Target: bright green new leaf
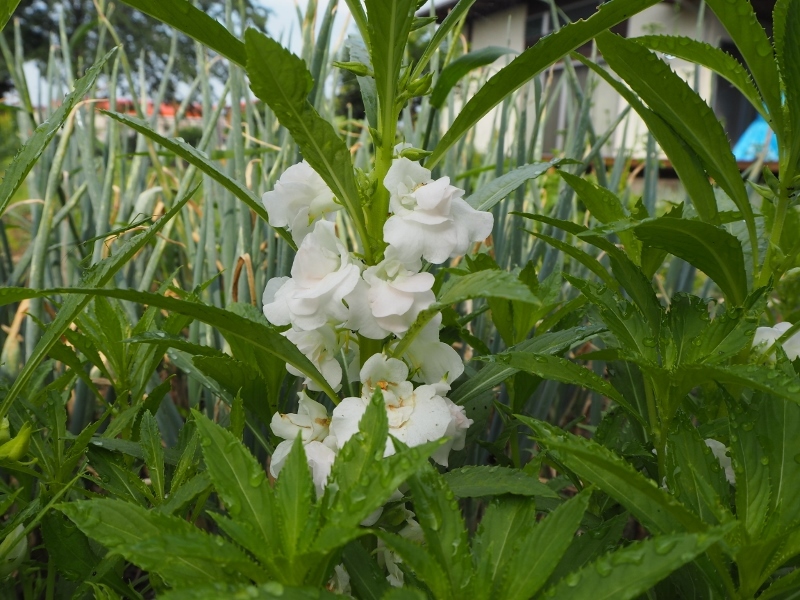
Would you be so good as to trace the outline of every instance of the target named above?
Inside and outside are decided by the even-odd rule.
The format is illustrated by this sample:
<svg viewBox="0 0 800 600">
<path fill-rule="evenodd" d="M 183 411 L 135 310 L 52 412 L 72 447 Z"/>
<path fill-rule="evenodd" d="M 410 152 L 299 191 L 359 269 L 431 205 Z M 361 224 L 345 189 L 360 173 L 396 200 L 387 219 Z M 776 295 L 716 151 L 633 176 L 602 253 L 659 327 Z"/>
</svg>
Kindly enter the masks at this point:
<svg viewBox="0 0 800 600">
<path fill-rule="evenodd" d="M 447 151 L 464 134 L 491 110 L 505 99 L 511 93 L 516 90 L 566 54 L 588 42 L 599 33 L 614 26 L 650 6 L 656 4 L 658 0 L 613 0 L 600 6 L 597 12 L 588 19 L 571 23 L 538 41 L 534 46 L 526 50 L 491 78 L 467 103 L 461 110 L 450 129 L 445 133 L 426 163 L 427 168 L 431 168 L 442 159 Z"/>
<path fill-rule="evenodd" d="M 74 82 L 73 91 L 65 96 L 61 104 L 48 119 L 39 125 L 5 170 L 5 174 L 0 187 L 0 216 L 4 213 L 12 197 L 22 184 L 34 165 L 42 155 L 45 149 L 69 117 L 74 107 L 83 100 L 88 92 L 92 88 L 109 58 L 117 51 L 115 47 L 106 54 L 87 71 L 85 76 Z"/>
<path fill-rule="evenodd" d="M 242 67 L 246 65 L 247 58 L 243 43 L 232 35 L 226 28 L 204 12 L 197 8 L 188 0 L 121 0 L 127 4 L 184 33 L 221 55 Z"/>
<path fill-rule="evenodd" d="M 719 287 L 731 303 L 740 307 L 747 297 L 748 291 L 747 277 L 741 244 L 737 238 L 721 228 L 698 221 L 662 217 L 652 221 L 645 222 L 635 227 L 636 236 L 647 246 L 661 249 L 681 258 L 709 276 Z"/>
</svg>

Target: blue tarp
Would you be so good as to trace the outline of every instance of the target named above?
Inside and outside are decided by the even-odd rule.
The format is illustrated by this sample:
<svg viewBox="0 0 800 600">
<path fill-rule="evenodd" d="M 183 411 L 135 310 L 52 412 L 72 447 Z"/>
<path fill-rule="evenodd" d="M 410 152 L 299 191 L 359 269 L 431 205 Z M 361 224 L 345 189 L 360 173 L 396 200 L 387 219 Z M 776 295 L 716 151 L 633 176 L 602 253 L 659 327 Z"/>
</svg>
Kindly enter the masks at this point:
<svg viewBox="0 0 800 600">
<path fill-rule="evenodd" d="M 751 125 L 747 128 L 733 148 L 733 153 L 737 161 L 752 161 L 757 159 L 765 149 L 765 145 L 768 140 L 769 146 L 765 158 L 766 162 L 773 162 L 778 160 L 778 152 L 777 141 L 775 136 L 762 116 L 758 115 Z"/>
</svg>

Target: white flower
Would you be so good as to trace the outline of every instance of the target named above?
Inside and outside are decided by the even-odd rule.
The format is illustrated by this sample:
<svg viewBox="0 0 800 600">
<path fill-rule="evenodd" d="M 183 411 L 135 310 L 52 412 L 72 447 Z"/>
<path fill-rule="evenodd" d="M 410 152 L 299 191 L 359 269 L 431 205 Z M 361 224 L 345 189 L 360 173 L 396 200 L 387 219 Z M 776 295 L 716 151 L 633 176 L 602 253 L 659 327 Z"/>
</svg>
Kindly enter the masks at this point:
<svg viewBox="0 0 800 600">
<path fill-rule="evenodd" d="M 326 587 L 328 591 L 341 595 L 350 597 L 351 591 L 350 577 L 344 566 L 341 564 L 334 567 L 334 572 Z"/>
<path fill-rule="evenodd" d="M 772 327 L 757 327 L 753 342 L 753 347 L 758 348 L 763 352 L 770 348 L 782 335 L 792 327 L 792 323 L 785 322 L 781 322 Z M 800 356 L 800 332 L 797 332 L 787 340 L 783 342 L 782 346 L 789 359 L 793 361 Z M 767 359 L 774 363 L 775 357 L 774 352 Z"/>
<path fill-rule="evenodd" d="M 431 273 L 416 273 L 407 269 L 403 263 L 396 258 L 394 248 L 390 246 L 387 250 L 386 257 L 382 262 L 365 270 L 356 288 L 345 300 L 350 308 L 350 318 L 348 327 L 371 339 L 381 339 L 392 333 L 401 335 L 407 331 L 421 311 L 429 307 L 436 300 L 432 290 L 435 279 Z"/>
<path fill-rule="evenodd" d="M 421 257 L 435 264 L 443 263 L 447 258 L 462 255 L 468 251 L 470 244 L 482 241 L 492 232 L 493 218 L 490 213 L 476 211 L 462 199 L 464 191 L 451 185 L 448 176 L 433 181 L 429 170 L 405 158 L 395 159 L 384 180 L 384 185 L 390 193 L 390 211 L 395 214 L 386 221 L 384 228 L 384 240 L 396 249 L 397 257 L 410 268 L 418 268 Z"/>
<path fill-rule="evenodd" d="M 413 394 L 413 384 L 407 380 L 409 371 L 407 366 L 399 359 L 389 358 L 382 354 L 375 354 L 364 363 L 360 372 L 360 378 L 363 386 L 362 391 L 362 398 L 368 401 L 379 387 L 383 391 L 383 401 L 387 404 L 397 404 L 403 398 Z"/>
<path fill-rule="evenodd" d="M 312 474 L 312 478 L 318 498 L 322 496 L 337 453 L 329 445 L 334 445 L 335 440 L 329 436 L 324 442 L 312 441 L 304 444 L 304 449 L 307 461 Z M 292 449 L 294 442 L 290 440 L 285 440 L 278 445 L 272 455 L 270 465 L 270 473 L 274 479 L 278 477 Z"/>
<path fill-rule="evenodd" d="M 299 245 L 312 230 L 313 224 L 321 218 L 329 218 L 332 213 L 340 209 L 341 205 L 337 204 L 333 193 L 324 181 L 311 167 L 307 162 L 303 161 L 290 167 L 284 172 L 276 183 L 273 191 L 267 192 L 262 196 L 262 201 L 268 213 L 270 225 L 274 227 L 285 227 L 290 231 L 295 242 Z"/>
<path fill-rule="evenodd" d="M 298 412 L 283 414 L 276 412 L 272 419 L 270 427 L 275 435 L 289 441 L 294 440 L 299 434 L 304 442 L 315 441 L 321 441 L 328 437 L 330 420 L 326 408 L 322 405 L 311 399 L 303 392 L 299 392 L 298 397 Z"/>
<path fill-rule="evenodd" d="M 342 368 L 337 358 L 342 345 L 338 336 L 332 326 L 324 325 L 314 330 L 308 331 L 287 330 L 283 335 L 298 347 L 301 352 L 314 364 L 331 387 L 336 391 L 340 388 L 342 377 Z M 320 387 L 312 380 L 306 376 L 304 383 L 311 391 L 321 391 Z M 288 362 L 286 366 L 288 372 L 297 376 L 304 375 Z"/>
<path fill-rule="evenodd" d="M 340 323 L 348 319 L 348 310 L 341 300 L 355 288 L 359 280 L 360 270 L 341 241 L 336 237 L 334 224 L 326 221 L 318 221 L 315 226 L 313 232 L 304 239 L 294 259 L 290 278 L 272 279 L 266 286 L 263 298 L 263 313 L 271 323 L 278 326 L 290 324 L 296 329 L 304 331 L 314 330 L 330 322 Z"/>
<path fill-rule="evenodd" d="M 451 450 L 461 451 L 465 446 L 467 431 L 469 427 L 473 424 L 473 420 L 467 418 L 464 407 L 457 405 L 447 398 L 444 398 L 451 415 L 451 419 L 445 435 L 448 439 L 432 456 L 434 461 L 444 466 L 448 466 L 448 457 Z"/>
<path fill-rule="evenodd" d="M 402 358 L 411 365 L 412 379 L 428 384 L 435 384 L 443 381 L 449 385 L 463 373 L 464 367 L 461 357 L 450 345 L 439 341 L 438 332 L 441 321 L 441 315 L 437 315 L 417 335 L 410 344 Z"/>
<path fill-rule="evenodd" d="M 735 473 L 733 469 L 731 457 L 727 455 L 727 449 L 725 445 L 714 439 L 705 439 L 705 444 L 710 448 L 712 453 L 718 461 L 723 469 L 727 480 L 730 484 L 735 485 Z"/>
</svg>

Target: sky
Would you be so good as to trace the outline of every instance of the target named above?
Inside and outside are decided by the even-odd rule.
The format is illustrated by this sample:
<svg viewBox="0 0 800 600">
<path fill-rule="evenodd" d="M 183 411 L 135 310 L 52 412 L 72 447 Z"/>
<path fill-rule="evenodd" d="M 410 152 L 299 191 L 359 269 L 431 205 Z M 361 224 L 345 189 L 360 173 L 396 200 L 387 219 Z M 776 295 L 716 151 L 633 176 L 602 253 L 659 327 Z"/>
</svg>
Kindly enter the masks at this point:
<svg viewBox="0 0 800 600">
<path fill-rule="evenodd" d="M 301 48 L 300 27 L 297 12 L 298 5 L 304 13 L 308 4 L 308 0 L 261 0 L 261 3 L 272 11 L 267 28 L 270 35 L 287 46 L 295 53 L 299 53 Z M 339 0 L 337 14 L 334 24 L 332 35 L 335 44 L 345 27 L 354 28 L 350 13 L 344 0 Z M 329 0 L 318 0 L 318 27 L 322 19 L 322 12 L 326 7 Z"/>
</svg>

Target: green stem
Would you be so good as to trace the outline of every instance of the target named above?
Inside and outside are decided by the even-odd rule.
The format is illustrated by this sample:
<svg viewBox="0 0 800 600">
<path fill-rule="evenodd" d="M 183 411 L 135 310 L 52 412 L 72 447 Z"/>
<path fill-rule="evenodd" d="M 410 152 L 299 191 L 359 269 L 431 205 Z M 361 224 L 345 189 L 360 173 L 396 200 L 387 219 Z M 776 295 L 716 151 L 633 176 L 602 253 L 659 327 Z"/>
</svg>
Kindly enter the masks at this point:
<svg viewBox="0 0 800 600">
<path fill-rule="evenodd" d="M 391 145 L 387 148 L 386 141 L 386 136 L 382 141 L 381 145 L 377 150 L 375 161 L 375 175 L 377 182 L 376 190 L 374 195 L 371 209 L 370 232 L 375 240 L 383 240 L 383 227 L 388 217 L 390 194 L 383 182 L 391 166 L 393 158 L 393 146 L 395 131 L 384 135 L 391 135 Z"/>
<path fill-rule="evenodd" d="M 762 287 L 766 285 L 773 274 L 773 271 L 770 266 L 773 253 L 773 248 L 779 248 L 782 233 L 788 211 L 790 202 L 789 191 L 789 186 L 794 174 L 794 168 L 782 166 L 781 171 L 779 196 L 772 228 L 764 259 L 758 279 L 757 287 Z"/>
</svg>

